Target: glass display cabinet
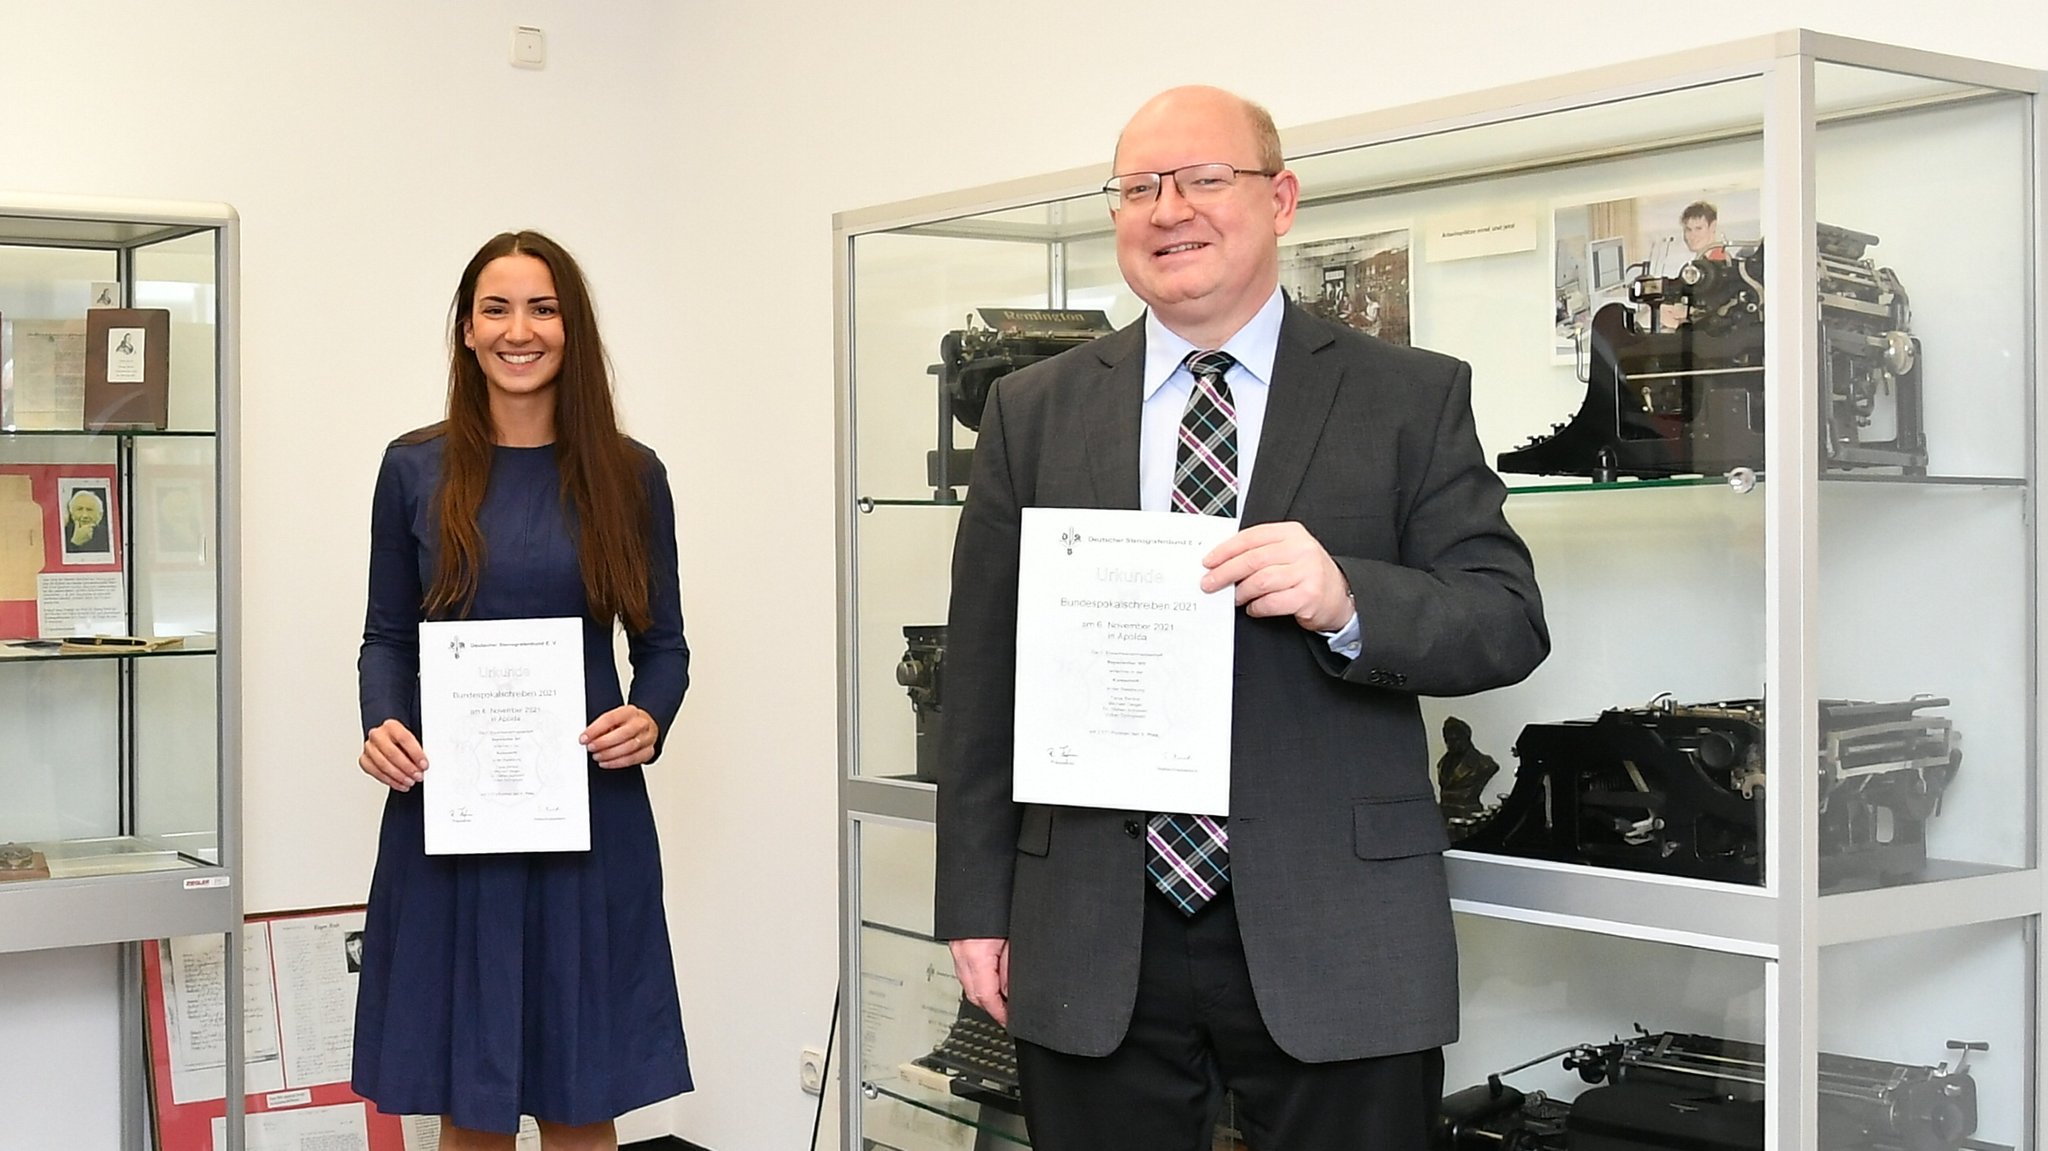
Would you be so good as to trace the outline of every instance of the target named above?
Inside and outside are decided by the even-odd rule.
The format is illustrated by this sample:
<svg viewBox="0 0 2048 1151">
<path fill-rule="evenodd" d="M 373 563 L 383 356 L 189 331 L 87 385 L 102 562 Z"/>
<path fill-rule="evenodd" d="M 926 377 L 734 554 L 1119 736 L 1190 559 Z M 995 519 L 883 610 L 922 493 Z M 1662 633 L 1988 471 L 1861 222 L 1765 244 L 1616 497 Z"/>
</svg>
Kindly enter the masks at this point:
<svg viewBox="0 0 2048 1151">
<path fill-rule="evenodd" d="M 1282 248 L 1282 284 L 1297 303 L 1382 339 L 1432 348 L 1471 362 L 1478 433 L 1509 488 L 1508 516 L 1533 551 L 1554 644 L 1551 658 L 1523 684 L 1473 697 L 1426 701 L 1461 945 L 1464 1034 L 1447 1053 L 1445 1147 L 1563 1147 L 1567 1130 L 1601 1131 L 1653 1143 L 1715 1130 L 1753 1147 L 2038 1147 L 2041 860 L 2037 391 L 2042 379 L 2041 75 L 2031 71 L 1797 31 L 1283 132 L 1303 202 Z M 959 992 L 930 927 L 933 795 L 928 746 L 944 716 L 944 632 L 950 550 L 980 400 L 999 375 L 1142 312 L 1118 275 L 1099 166 L 838 216 L 844 1000 L 848 1005 L 844 1146 L 919 1149 L 1023 1141 L 988 1091 L 919 1064 L 955 1026 Z M 1488 1095 L 1490 1073 L 1521 1095 Z"/>
<path fill-rule="evenodd" d="M 239 940 L 239 691 L 235 425 L 237 216 L 226 205 L 71 198 L 0 196 L 0 729 L 8 733 L 0 764 L 0 963 L 11 953 L 120 944 L 124 1145 L 144 1146 L 139 945 L 172 936 L 212 935 Z M 0 1007 L 35 988 L 0 979 Z M 213 1038 L 224 1050 L 239 1051 L 239 1028 Z"/>
</svg>

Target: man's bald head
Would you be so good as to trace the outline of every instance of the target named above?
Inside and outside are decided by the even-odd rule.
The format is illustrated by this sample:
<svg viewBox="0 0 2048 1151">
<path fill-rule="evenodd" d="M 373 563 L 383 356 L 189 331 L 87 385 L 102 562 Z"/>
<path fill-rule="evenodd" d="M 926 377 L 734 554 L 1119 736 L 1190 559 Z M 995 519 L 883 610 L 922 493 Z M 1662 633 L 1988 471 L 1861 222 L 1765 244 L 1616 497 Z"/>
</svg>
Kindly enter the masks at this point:
<svg viewBox="0 0 2048 1151">
<path fill-rule="evenodd" d="M 1124 137 L 1136 125 L 1148 117 L 1200 109 L 1223 115 L 1236 114 L 1243 117 L 1253 140 L 1259 168 L 1266 171 L 1279 171 L 1284 163 L 1278 130 L 1270 113 L 1261 105 L 1222 89 L 1204 85 L 1190 85 L 1167 90 L 1154 97 L 1139 109 L 1119 135 L 1112 161 L 1112 174 L 1122 173 L 1121 154 Z"/>
</svg>

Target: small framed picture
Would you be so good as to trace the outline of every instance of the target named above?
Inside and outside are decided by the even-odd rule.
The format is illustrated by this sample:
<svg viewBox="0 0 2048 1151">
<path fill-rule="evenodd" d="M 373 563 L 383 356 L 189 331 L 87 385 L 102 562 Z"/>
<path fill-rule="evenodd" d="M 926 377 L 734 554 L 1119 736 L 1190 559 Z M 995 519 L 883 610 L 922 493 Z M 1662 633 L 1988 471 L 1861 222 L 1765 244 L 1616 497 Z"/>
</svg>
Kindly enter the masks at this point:
<svg viewBox="0 0 2048 1151">
<path fill-rule="evenodd" d="M 1402 228 L 1288 245 L 1280 250 L 1280 282 L 1292 300 L 1313 313 L 1403 347 L 1412 344 L 1411 232 Z"/>
</svg>

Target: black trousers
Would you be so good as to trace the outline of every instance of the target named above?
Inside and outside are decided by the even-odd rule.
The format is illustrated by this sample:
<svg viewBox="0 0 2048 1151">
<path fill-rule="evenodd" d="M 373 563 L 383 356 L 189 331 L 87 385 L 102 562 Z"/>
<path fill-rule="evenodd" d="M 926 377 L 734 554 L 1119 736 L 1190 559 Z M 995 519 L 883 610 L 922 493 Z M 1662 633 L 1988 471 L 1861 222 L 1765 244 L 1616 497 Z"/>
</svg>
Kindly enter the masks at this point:
<svg viewBox="0 0 2048 1151">
<path fill-rule="evenodd" d="M 1441 1048 L 1377 1058 L 1323 1063 L 1302 1063 L 1281 1050 L 1266 1029 L 1254 998 L 1233 901 L 1228 889 L 1194 916 L 1185 916 L 1155 891 L 1148 896 L 1137 1001 L 1131 1028 L 1117 1050 L 1102 1058 L 1066 1054 L 1020 1040 L 1016 1043 L 1026 1122 L 1035 1151 L 1207 1151 L 1226 1088 L 1236 1094 L 1238 1125 L 1250 1151 L 1426 1151 L 1442 1093 L 1443 1061 Z"/>
</svg>

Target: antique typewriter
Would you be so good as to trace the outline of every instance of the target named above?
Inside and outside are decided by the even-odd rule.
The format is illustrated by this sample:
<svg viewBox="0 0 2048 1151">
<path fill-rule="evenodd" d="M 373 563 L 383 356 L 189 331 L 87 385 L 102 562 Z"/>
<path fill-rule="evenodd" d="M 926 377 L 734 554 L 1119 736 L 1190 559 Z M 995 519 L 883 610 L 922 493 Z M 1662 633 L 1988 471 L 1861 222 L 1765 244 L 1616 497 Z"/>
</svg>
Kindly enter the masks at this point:
<svg viewBox="0 0 2048 1151">
<path fill-rule="evenodd" d="M 953 423 L 978 432 L 989 393 L 995 382 L 1011 372 L 1077 347 L 1114 330 L 1105 312 L 1094 310 L 997 308 L 977 308 L 980 323 L 970 314 L 964 327 L 946 333 L 940 340 L 940 361 L 926 370 L 938 378 L 938 443 L 927 456 L 927 477 L 938 502 L 954 502 L 954 488 L 966 484 L 971 468 L 971 449 L 953 448 Z"/>
<path fill-rule="evenodd" d="M 988 1014 L 962 996 L 956 1020 L 938 1047 L 902 1066 L 901 1071 L 908 1080 L 1013 1113 L 1021 1113 L 1020 1095 L 1015 1047 L 1007 1032 Z"/>
<path fill-rule="evenodd" d="M 957 1019 L 939 1046 L 929 1053 L 899 1067 L 904 1079 L 1015 1115 L 1022 1115 L 1015 1047 L 1006 1030 L 963 996 Z M 1231 1147 L 1243 1139 L 1236 1125 L 1237 1104 L 1234 1094 L 1226 1093 L 1223 1111 L 1214 1134 L 1214 1147 Z"/>
<path fill-rule="evenodd" d="M 932 625 L 907 625 L 903 627 L 906 649 L 895 670 L 896 682 L 905 689 L 913 708 L 915 723 L 915 779 L 935 783 L 943 718 L 943 691 L 946 624 Z"/>
<path fill-rule="evenodd" d="M 1753 699 L 1684 705 L 1663 696 L 1646 707 L 1610 710 L 1593 719 L 1527 725 L 1513 748 L 1519 760 L 1513 787 L 1497 808 L 1486 812 L 1455 845 L 1462 849 L 1742 883 L 1762 882 L 1761 834 L 1767 781 L 1764 701 Z M 1926 825 L 1960 766 L 1959 737 L 1946 717 L 1926 713 L 1950 703 L 1934 696 L 1895 702 L 1823 700 L 1820 705 L 1820 882 L 1823 887 L 1892 884 L 1915 876 L 1926 863 Z"/>
<path fill-rule="evenodd" d="M 1764 1051 L 1759 1045 L 1703 1035 L 1645 1032 L 1609 1043 L 1566 1048 L 1491 1075 L 1485 1083 L 1445 1096 L 1432 1143 L 1433 1151 L 1660 1151 L 1681 1147 L 1697 1151 L 1761 1151 L 1764 1145 Z M 1819 1146 L 1834 1151 L 2009 1151 L 2009 1147 L 1973 1139 L 1978 1119 L 1976 1085 L 1966 1069 L 1970 1053 L 1987 1050 L 1983 1043 L 1948 1042 L 1948 1049 L 1959 1053 L 1955 1065 L 1918 1066 L 1822 1053 L 1819 1057 Z M 1567 1103 L 1538 1092 L 1525 1093 L 1505 1084 L 1505 1076 L 1562 1057 L 1562 1066 L 1592 1086 Z"/>
<path fill-rule="evenodd" d="M 1628 287 L 1629 303 L 1609 303 L 1593 315 L 1579 378 L 1588 386 L 1579 412 L 1497 459 L 1501 472 L 1582 476 L 1604 483 L 1622 476 L 1657 478 L 1763 468 L 1765 335 L 1762 243 L 1696 257 L 1677 276 L 1651 277 L 1639 266 Z M 1818 226 L 1819 328 L 1824 466 L 1832 470 L 1883 468 L 1911 475 L 1925 474 L 1927 456 L 1922 410 L 1920 341 L 1910 335 L 1911 303 L 1894 273 L 1865 256 L 1878 237 L 1824 224 Z"/>
</svg>

